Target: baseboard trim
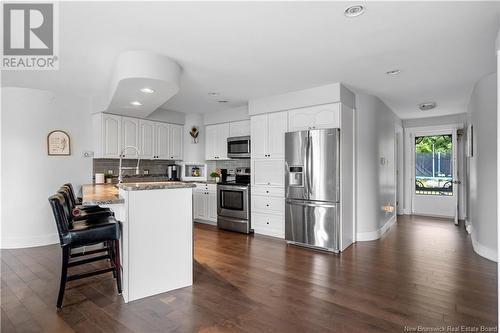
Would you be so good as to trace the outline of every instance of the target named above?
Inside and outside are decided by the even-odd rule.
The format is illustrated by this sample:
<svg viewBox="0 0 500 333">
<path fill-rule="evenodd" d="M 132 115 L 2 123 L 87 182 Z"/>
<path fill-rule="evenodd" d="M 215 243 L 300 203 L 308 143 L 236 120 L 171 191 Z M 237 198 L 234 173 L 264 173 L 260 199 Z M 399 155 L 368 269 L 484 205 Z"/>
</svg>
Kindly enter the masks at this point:
<svg viewBox="0 0 500 333">
<path fill-rule="evenodd" d="M 358 232 L 356 235 L 356 241 L 370 241 L 378 239 L 390 229 L 396 222 L 396 215 L 393 215 L 381 228 L 375 231 L 369 232 Z"/>
<path fill-rule="evenodd" d="M 477 241 L 473 235 L 472 235 L 471 239 L 472 241 L 472 245 L 475 252 L 479 255 L 489 260 L 496 262 L 498 262 L 498 256 L 496 251 L 483 245 L 478 242 Z"/>
<path fill-rule="evenodd" d="M 1 240 L 0 248 L 5 249 L 27 248 L 32 247 L 44 246 L 59 243 L 59 238 L 58 234 L 47 234 L 47 235 L 27 237 L 3 237 Z"/>
<path fill-rule="evenodd" d="M 211 221 L 199 219 L 194 219 L 193 221 L 197 223 L 206 224 L 214 226 L 217 226 L 217 221 Z"/>
</svg>

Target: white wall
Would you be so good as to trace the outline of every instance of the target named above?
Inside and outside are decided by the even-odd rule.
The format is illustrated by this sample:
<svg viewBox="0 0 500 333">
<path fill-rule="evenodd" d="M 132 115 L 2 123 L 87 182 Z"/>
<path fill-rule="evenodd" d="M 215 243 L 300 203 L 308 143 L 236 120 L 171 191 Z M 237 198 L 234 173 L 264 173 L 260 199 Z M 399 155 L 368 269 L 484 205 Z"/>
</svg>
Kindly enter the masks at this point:
<svg viewBox="0 0 500 333">
<path fill-rule="evenodd" d="M 478 81 L 474 88 L 468 107 L 468 114 L 470 122 L 474 128 L 473 143 L 473 157 L 469 159 L 470 174 L 469 185 L 469 200 L 470 205 L 469 220 L 472 226 L 471 236 L 474 249 L 477 253 L 491 260 L 497 260 L 498 256 L 497 251 L 497 190 L 496 186 L 497 180 L 497 83 L 496 74 L 491 74 Z"/>
<path fill-rule="evenodd" d="M 433 117 L 424 118 L 410 119 L 403 119 L 403 128 L 422 127 L 429 126 L 444 125 L 461 123 L 465 123 L 467 118 L 467 113 L 461 113 L 461 114 Z"/>
<path fill-rule="evenodd" d="M 91 183 L 92 158 L 82 158 L 83 150 L 92 151 L 90 105 L 89 99 L 66 95 L 54 95 L 50 92 L 31 89 L 6 87 L 2 89 L 2 109 L 1 120 L 2 176 L 1 247 L 6 248 L 39 246 L 59 242 L 53 216 L 47 199 L 65 182 L 72 182 L 77 189 L 84 183 Z M 56 128 L 66 131 L 71 139 L 71 156 L 65 157 L 47 156 L 46 140 L 48 133 Z"/>
<path fill-rule="evenodd" d="M 378 239 L 392 224 L 395 220 L 396 211 L 389 213 L 385 212 L 382 208 L 386 203 L 395 207 L 396 203 L 395 158 L 395 136 L 396 126 L 401 127 L 401 120 L 378 97 L 360 94 L 356 96 L 356 110 L 357 116 L 356 121 L 357 163 L 357 205 L 357 241 Z"/>
<path fill-rule="evenodd" d="M 186 162 L 205 162 L 205 128 L 203 124 L 203 114 L 186 114 L 185 118 L 184 133 L 184 159 L 182 159 Z M 194 143 L 193 139 L 189 133 L 193 126 L 197 127 L 199 131 L 198 139 L 198 143 Z"/>
</svg>

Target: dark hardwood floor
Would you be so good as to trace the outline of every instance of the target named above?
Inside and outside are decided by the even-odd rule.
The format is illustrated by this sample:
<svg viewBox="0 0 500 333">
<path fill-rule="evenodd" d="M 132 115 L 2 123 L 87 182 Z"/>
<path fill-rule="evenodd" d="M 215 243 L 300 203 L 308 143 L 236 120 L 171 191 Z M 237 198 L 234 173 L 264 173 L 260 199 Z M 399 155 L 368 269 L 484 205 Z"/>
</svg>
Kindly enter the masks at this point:
<svg viewBox="0 0 500 333">
<path fill-rule="evenodd" d="M 195 228 L 195 281 L 193 286 L 126 304 L 116 293 L 116 287 L 111 274 L 70 282 L 65 296 L 64 307 L 57 311 L 55 304 L 58 290 L 61 254 L 58 245 L 26 249 L 2 250 L 1 295 L 1 332 L 297 332 L 403 332 L 406 327 L 456 325 L 477 326 L 497 326 L 497 279 L 496 264 L 473 253 L 470 237 L 462 229 L 447 221 L 420 217 L 399 218 L 398 223 L 380 240 L 355 244 L 339 256 L 286 245 L 283 241 L 261 236 L 251 236 L 219 231 L 211 227 L 197 224 Z"/>
</svg>

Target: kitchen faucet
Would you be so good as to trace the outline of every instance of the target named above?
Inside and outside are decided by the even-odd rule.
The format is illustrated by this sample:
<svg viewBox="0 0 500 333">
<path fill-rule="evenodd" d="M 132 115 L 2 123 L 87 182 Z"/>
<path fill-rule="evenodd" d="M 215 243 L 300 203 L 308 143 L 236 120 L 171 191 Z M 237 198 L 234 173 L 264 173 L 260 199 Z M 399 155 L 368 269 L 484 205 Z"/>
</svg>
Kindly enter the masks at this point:
<svg viewBox="0 0 500 333">
<path fill-rule="evenodd" d="M 140 154 L 140 153 L 137 147 L 133 146 L 124 146 L 120 153 L 119 167 L 118 184 L 121 184 L 123 181 L 123 170 L 131 170 L 135 169 L 136 173 L 136 175 L 139 175 Z M 122 159 L 125 154 L 126 149 L 134 149 L 136 153 L 138 159 L 136 167 L 122 167 Z"/>
</svg>

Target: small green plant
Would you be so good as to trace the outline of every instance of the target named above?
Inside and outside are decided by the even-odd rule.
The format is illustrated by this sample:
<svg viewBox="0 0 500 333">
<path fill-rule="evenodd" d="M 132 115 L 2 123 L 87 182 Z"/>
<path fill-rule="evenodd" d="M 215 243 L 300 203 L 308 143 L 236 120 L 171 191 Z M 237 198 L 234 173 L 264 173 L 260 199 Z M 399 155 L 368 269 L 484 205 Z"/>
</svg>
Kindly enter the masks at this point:
<svg viewBox="0 0 500 333">
<path fill-rule="evenodd" d="M 210 177 L 215 178 L 220 176 L 217 172 L 213 171 L 215 172 L 211 172 Z"/>
</svg>

